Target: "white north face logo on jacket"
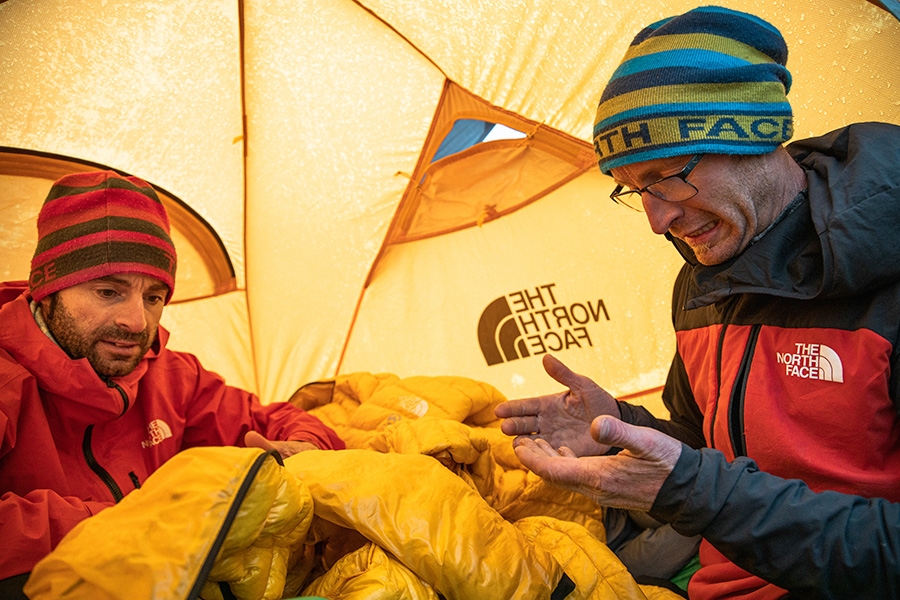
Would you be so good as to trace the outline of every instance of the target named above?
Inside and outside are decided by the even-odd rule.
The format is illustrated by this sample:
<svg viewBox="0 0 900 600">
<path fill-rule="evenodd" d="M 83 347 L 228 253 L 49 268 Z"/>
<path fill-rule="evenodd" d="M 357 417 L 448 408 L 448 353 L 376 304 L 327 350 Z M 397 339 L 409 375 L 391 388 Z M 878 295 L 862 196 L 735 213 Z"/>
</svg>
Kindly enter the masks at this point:
<svg viewBox="0 0 900 600">
<path fill-rule="evenodd" d="M 832 348 L 821 344 L 813 344 L 795 343 L 795 353 L 776 353 L 778 363 L 785 365 L 785 372 L 787 376 L 843 383 L 843 369 L 840 357 Z"/>
<path fill-rule="evenodd" d="M 142 447 L 147 448 L 158 444 L 168 438 L 172 437 L 172 433 L 168 424 L 164 421 L 160 419 L 155 419 L 148 424 L 149 439 L 142 442 Z"/>
</svg>

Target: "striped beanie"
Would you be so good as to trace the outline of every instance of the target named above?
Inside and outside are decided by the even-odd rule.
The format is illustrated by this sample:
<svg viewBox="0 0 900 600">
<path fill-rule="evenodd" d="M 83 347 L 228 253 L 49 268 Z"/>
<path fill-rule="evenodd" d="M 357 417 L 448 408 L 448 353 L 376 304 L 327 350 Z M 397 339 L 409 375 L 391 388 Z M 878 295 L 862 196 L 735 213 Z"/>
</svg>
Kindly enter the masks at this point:
<svg viewBox="0 0 900 600">
<path fill-rule="evenodd" d="M 788 51 L 784 39 L 774 26 L 753 15 L 720 7 L 702 6 L 682 15 L 661 20 L 645 28 L 636 36 L 603 92 L 597 111 L 593 132 L 593 141 L 601 171 L 607 174 L 613 168 L 637 162 L 698 153 L 731 154 L 767 154 L 790 138 L 793 132 L 792 111 L 786 97 L 791 85 L 791 75 L 785 67 Z"/>
<path fill-rule="evenodd" d="M 171 299 L 175 281 L 176 253 L 170 234 L 168 215 L 155 190 L 147 183 L 135 177 L 124 177 L 112 171 L 100 171 L 66 175 L 53 184 L 38 216 L 38 242 L 32 262 L 29 283 L 33 299 L 37 301 L 57 291 L 100 277 L 121 273 L 135 273 L 157 278 L 169 287 L 166 303 Z"/>
</svg>

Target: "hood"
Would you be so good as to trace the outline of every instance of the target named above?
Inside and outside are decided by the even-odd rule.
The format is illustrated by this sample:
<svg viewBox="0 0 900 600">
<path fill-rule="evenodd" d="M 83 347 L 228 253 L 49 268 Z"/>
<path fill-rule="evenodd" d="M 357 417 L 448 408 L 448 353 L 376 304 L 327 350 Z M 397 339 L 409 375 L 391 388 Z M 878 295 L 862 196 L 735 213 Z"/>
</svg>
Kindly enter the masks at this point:
<svg viewBox="0 0 900 600">
<path fill-rule="evenodd" d="M 67 400 L 64 405 L 57 405 L 56 410 L 78 421 L 99 422 L 117 418 L 133 406 L 141 379 L 146 372 L 150 361 L 155 359 L 165 345 L 169 333 L 159 327 L 157 340 L 133 372 L 122 377 L 113 378 L 108 382 L 100 378 L 86 359 L 73 360 L 36 325 L 30 307 L 30 298 L 26 282 L 0 282 L 0 322 L 3 326 L 0 330 L 0 350 L 7 352 L 13 359 L 34 377 L 39 387 L 49 393 Z M 127 396 L 127 403 L 122 396 L 122 391 Z"/>
<path fill-rule="evenodd" d="M 711 304 L 732 294 L 757 293 L 801 299 L 850 297 L 900 280 L 900 244 L 896 243 L 900 227 L 900 127 L 879 123 L 860 123 L 843 128 L 820 137 L 797 141 L 786 147 L 790 154 L 807 172 L 809 197 L 791 205 L 768 232 L 738 256 L 720 265 L 706 266 L 698 264 L 687 243 L 670 238 L 687 262 L 689 286 L 685 308 L 690 309 Z"/>
</svg>

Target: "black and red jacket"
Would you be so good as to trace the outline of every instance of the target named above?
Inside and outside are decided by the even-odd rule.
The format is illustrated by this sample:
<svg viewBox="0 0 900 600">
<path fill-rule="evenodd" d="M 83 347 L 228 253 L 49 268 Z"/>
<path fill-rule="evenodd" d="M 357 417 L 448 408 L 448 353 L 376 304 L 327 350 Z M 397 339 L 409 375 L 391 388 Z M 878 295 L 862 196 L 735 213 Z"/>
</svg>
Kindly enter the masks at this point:
<svg viewBox="0 0 900 600">
<path fill-rule="evenodd" d="M 635 407 L 623 407 L 625 420 L 662 429 L 694 448 L 707 447 L 720 450 L 729 461 L 748 456 L 761 470 L 786 479 L 800 479 L 814 491 L 830 490 L 900 503 L 900 180 L 900 127 L 870 123 L 851 126 L 819 138 L 794 142 L 787 149 L 808 174 L 808 194 L 800 195 L 765 234 L 734 259 L 716 266 L 701 266 L 684 243 L 672 240 L 688 262 L 677 277 L 673 297 L 673 320 L 678 348 L 663 395 L 672 420 L 661 423 Z M 691 598 L 718 598 L 747 593 L 747 598 L 776 598 L 787 593 L 737 567 L 706 542 L 701 549 L 702 567 L 691 581 Z M 827 514 L 802 515 L 774 511 L 768 524 L 807 532 L 803 519 L 815 520 L 823 528 L 832 527 Z M 751 569 L 801 550 L 808 540 L 798 538 L 797 547 L 762 548 L 744 564 Z M 730 529 L 755 540 L 754 523 L 736 518 Z M 882 523 L 896 538 L 900 522 Z M 837 568 L 833 565 L 809 565 L 813 568 Z"/>
</svg>

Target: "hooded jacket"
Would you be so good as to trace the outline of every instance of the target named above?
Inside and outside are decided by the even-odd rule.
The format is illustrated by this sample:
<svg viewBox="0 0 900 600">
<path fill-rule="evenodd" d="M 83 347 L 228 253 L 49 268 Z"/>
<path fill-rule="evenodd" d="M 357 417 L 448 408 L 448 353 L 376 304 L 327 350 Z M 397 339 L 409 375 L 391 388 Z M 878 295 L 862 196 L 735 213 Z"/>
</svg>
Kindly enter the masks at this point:
<svg viewBox="0 0 900 600">
<path fill-rule="evenodd" d="M 53 549 L 62 537 L 80 521 L 119 501 L 132 490 L 140 487 L 147 477 L 178 452 L 190 447 L 243 445 L 243 435 L 252 429 L 273 440 L 307 440 L 326 450 L 344 448 L 344 444 L 333 431 L 316 418 L 285 402 L 262 406 L 256 396 L 225 384 L 221 377 L 204 369 L 193 355 L 166 349 L 168 334 L 161 326 L 155 343 L 131 374 L 103 381 L 85 359 L 73 360 L 34 323 L 25 282 L 0 285 L 0 540 L 0 580 L 30 571 L 34 564 Z"/>
<path fill-rule="evenodd" d="M 808 174 L 808 198 L 800 196 L 765 234 L 738 256 L 721 265 L 701 266 L 684 243 L 672 240 L 688 261 L 675 282 L 672 312 L 678 346 L 663 396 L 672 421 L 659 423 L 638 408 L 622 405 L 626 420 L 664 430 L 695 448 L 706 446 L 720 450 L 728 461 L 748 456 L 764 471 L 782 478 L 802 480 L 814 492 L 830 491 L 900 502 L 900 266 L 900 127 L 866 122 L 841 129 L 824 136 L 791 144 L 787 150 Z M 701 568 L 691 581 L 691 598 L 717 598 L 746 593 L 748 598 L 778 598 L 787 592 L 735 566 L 706 541 L 701 548 Z M 796 544 L 748 551 L 742 565 L 764 574 L 765 564 L 785 560 L 796 547 L 817 543 L 804 536 L 803 518 L 830 527 L 822 515 L 786 510 L 766 517 L 797 532 Z M 752 521 L 734 519 L 732 537 L 743 532 L 745 540 L 756 539 Z M 830 568 L 810 560 L 809 569 Z M 897 528 L 900 524 L 890 521 L 881 527 Z M 848 555 L 833 560 L 853 561 Z"/>
</svg>

